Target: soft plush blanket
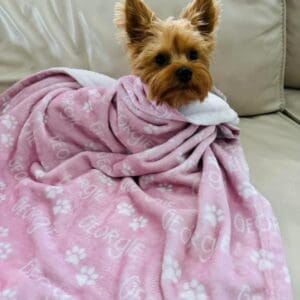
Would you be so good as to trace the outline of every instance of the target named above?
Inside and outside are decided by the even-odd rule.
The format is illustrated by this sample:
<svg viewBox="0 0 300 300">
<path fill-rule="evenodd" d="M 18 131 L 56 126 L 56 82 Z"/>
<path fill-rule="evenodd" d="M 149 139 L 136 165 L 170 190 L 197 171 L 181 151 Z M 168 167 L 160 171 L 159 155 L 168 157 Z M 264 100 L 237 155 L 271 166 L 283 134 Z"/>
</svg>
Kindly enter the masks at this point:
<svg viewBox="0 0 300 300">
<path fill-rule="evenodd" d="M 116 81 L 102 75 L 76 70 L 52 69 L 33 76 L 15 85 L 0 97 L 0 299 L 33 300 L 37 299 L 128 300 L 215 300 L 291 300 L 289 276 L 284 257 L 278 224 L 268 203 L 250 183 L 248 170 L 239 141 L 239 131 L 236 126 L 237 117 L 224 100 L 212 92 L 204 104 L 196 103 L 184 108 L 179 112 L 166 106 L 157 106 L 146 99 L 147 88 L 137 77 L 128 76 Z"/>
</svg>

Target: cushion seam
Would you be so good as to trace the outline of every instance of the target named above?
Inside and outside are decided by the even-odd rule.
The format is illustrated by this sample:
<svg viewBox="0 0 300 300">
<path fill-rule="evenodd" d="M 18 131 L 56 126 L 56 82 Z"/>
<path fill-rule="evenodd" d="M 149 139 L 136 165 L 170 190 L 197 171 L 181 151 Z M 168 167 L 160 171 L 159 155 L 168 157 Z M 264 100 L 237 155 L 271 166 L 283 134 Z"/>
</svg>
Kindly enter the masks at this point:
<svg viewBox="0 0 300 300">
<path fill-rule="evenodd" d="M 281 14 L 282 21 L 281 24 L 281 37 L 282 35 L 281 42 L 282 51 L 281 56 L 281 64 L 280 68 L 279 85 L 279 92 L 280 106 L 280 110 L 282 111 L 286 108 L 286 104 L 284 92 L 285 73 L 286 55 L 286 49 L 287 45 L 286 36 L 286 4 L 285 0 L 281 0 L 281 7 L 282 5 Z"/>
</svg>

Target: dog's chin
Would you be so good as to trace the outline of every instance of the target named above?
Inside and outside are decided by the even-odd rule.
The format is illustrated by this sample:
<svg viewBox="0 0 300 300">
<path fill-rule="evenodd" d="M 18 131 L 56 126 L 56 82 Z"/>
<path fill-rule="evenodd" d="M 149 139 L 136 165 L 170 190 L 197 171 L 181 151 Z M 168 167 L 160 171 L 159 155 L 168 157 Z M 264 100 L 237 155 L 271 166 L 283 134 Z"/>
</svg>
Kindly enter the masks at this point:
<svg viewBox="0 0 300 300">
<path fill-rule="evenodd" d="M 195 101 L 204 101 L 207 95 L 208 95 L 208 91 L 206 92 L 199 89 L 195 89 L 188 87 L 174 87 L 168 89 L 164 91 L 159 95 L 152 95 L 152 99 L 159 105 L 164 104 L 166 104 L 176 109 L 178 109 L 191 103 Z"/>
</svg>

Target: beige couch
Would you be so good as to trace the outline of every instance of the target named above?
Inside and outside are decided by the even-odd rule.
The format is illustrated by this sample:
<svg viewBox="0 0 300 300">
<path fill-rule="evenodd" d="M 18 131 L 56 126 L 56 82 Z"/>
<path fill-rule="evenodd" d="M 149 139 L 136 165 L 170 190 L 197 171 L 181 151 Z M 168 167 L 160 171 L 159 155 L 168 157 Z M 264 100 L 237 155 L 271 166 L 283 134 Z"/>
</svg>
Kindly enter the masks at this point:
<svg viewBox="0 0 300 300">
<path fill-rule="evenodd" d="M 241 129 L 242 141 L 250 167 L 254 184 L 270 201 L 279 220 L 286 250 L 294 288 L 295 299 L 300 299 L 300 261 L 298 255 L 300 248 L 300 91 L 300 60 L 300 0 L 251 0 L 223 0 L 223 13 L 219 36 L 219 41 L 213 64 L 213 71 L 216 84 L 228 97 L 231 104 L 241 115 Z M 112 22 L 114 1 L 109 0 L 0 0 L 0 90 L 3 90 L 18 80 L 36 71 L 54 66 L 67 66 L 94 70 L 116 77 L 130 73 L 127 59 L 115 38 L 115 30 Z M 178 13 L 187 0 L 148 0 L 149 4 L 163 17 Z"/>
</svg>

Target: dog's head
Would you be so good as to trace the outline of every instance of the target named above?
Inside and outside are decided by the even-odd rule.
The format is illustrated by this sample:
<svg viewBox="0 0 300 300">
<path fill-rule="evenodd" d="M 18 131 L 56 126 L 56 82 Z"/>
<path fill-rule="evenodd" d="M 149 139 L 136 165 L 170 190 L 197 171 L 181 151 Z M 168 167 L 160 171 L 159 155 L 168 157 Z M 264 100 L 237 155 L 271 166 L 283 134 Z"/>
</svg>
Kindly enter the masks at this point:
<svg viewBox="0 0 300 300">
<path fill-rule="evenodd" d="M 178 19 L 170 18 L 164 21 L 158 18 L 142 0 L 125 0 L 117 5 L 115 23 L 120 29 L 125 40 L 131 61 L 133 73 L 141 78 L 149 87 L 149 98 L 159 103 L 167 103 L 173 107 L 178 108 L 194 100 L 203 101 L 212 87 L 212 79 L 209 70 L 210 58 L 215 45 L 215 33 L 219 16 L 219 10 L 216 0 L 195 0 L 185 8 Z"/>
</svg>

